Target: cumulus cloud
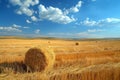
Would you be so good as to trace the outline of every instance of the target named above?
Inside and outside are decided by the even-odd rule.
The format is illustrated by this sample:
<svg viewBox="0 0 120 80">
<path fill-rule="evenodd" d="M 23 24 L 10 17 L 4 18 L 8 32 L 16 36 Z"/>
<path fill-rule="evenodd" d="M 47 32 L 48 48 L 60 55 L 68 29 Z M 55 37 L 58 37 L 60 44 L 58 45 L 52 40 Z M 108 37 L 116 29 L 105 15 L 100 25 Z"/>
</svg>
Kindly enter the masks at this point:
<svg viewBox="0 0 120 80">
<path fill-rule="evenodd" d="M 87 26 L 94 26 L 99 24 L 95 21 L 89 19 L 89 18 L 85 18 L 87 19 L 80 23 Z"/>
<path fill-rule="evenodd" d="M 22 29 L 26 29 L 29 28 L 29 27 L 17 25 L 18 24 L 14 24 L 10 26 L 0 26 L 0 32 L 11 32 L 9 33 L 16 32 L 22 32 L 21 28 Z"/>
<path fill-rule="evenodd" d="M 43 6 L 45 5 L 40 4 L 39 7 L 39 17 L 42 19 L 50 20 L 50 21 L 59 23 L 64 24 L 66 24 L 74 21 L 76 20 L 72 17 L 70 17 L 65 14 L 64 13 L 61 9 L 52 7 L 53 6 L 47 7 Z"/>
<path fill-rule="evenodd" d="M 19 6 L 19 7 L 16 11 L 16 13 L 20 15 L 23 14 L 27 15 L 28 16 L 32 16 L 34 12 L 31 8 L 30 10 L 30 6 L 33 6 L 39 4 L 39 0 L 10 0 L 11 3 L 15 6 Z"/>
<path fill-rule="evenodd" d="M 14 28 L 21 28 L 22 26 L 14 24 L 11 26 Z"/>
<path fill-rule="evenodd" d="M 34 16 L 32 16 L 31 19 L 33 21 L 38 21 L 38 19 Z"/>
<path fill-rule="evenodd" d="M 77 4 L 69 9 L 70 12 L 75 12 L 73 13 L 79 12 L 79 7 L 80 9 L 82 5 L 82 1 L 79 1 Z"/>
<path fill-rule="evenodd" d="M 21 32 L 23 31 L 19 29 L 14 27 L 15 26 L 6 27 L 0 26 L 0 31 L 13 32 Z"/>
<path fill-rule="evenodd" d="M 30 20 L 26 20 L 27 23 L 31 23 L 31 21 Z"/>
<path fill-rule="evenodd" d="M 21 28 L 28 28 L 30 27 L 18 25 L 17 24 L 13 24 L 11 27 L 18 29 Z"/>
<path fill-rule="evenodd" d="M 120 18 L 110 18 L 102 19 L 97 21 L 91 20 L 89 18 L 85 18 L 87 19 L 83 21 L 80 23 L 86 26 L 102 26 L 100 27 L 105 26 L 118 26 L 116 25 L 120 24 Z"/>
<path fill-rule="evenodd" d="M 27 23 L 31 23 L 32 21 L 35 22 L 44 20 L 48 20 L 54 22 L 62 24 L 67 24 L 75 21 L 76 19 L 73 17 L 74 16 L 68 13 L 74 13 L 79 12 L 79 8 L 80 9 L 82 5 L 82 1 L 79 1 L 76 5 L 71 7 L 71 8 L 63 10 L 59 8 L 50 6 L 49 7 L 45 7 L 45 6 L 41 4 L 38 6 L 39 10 L 39 11 L 34 10 L 33 7 L 34 6 L 39 4 L 39 0 L 10 0 L 10 3 L 12 3 L 12 5 L 17 6 L 17 9 L 15 10 L 17 14 L 21 15 L 24 14 L 30 17 L 31 20 L 26 20 Z"/>
<path fill-rule="evenodd" d="M 75 13 L 79 12 L 80 8 L 82 7 L 82 3 L 84 2 L 80 1 L 79 1 L 76 5 L 68 9 L 65 9 L 64 13 L 67 14 L 71 13 Z"/>
<path fill-rule="evenodd" d="M 38 29 L 34 31 L 37 35 L 38 34 L 40 33 L 40 29 Z"/>
<path fill-rule="evenodd" d="M 26 7 L 20 7 L 17 11 L 16 9 L 16 13 L 20 15 L 25 14 L 28 16 L 32 16 L 34 12 L 34 11 Z"/>
<path fill-rule="evenodd" d="M 36 22 L 40 20 L 36 17 L 35 16 L 31 16 L 31 20 L 28 20 L 27 18 L 26 22 L 29 23 Z"/>
</svg>

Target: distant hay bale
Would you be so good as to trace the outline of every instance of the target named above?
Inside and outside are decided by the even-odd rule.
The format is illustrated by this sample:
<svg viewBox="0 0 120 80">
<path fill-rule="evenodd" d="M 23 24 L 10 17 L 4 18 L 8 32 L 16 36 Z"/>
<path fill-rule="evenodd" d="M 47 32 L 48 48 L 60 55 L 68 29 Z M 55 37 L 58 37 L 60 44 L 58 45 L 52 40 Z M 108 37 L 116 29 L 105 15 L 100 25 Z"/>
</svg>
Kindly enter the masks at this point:
<svg viewBox="0 0 120 80">
<path fill-rule="evenodd" d="M 76 41 L 75 45 L 79 45 L 78 41 L 77 43 Z"/>
<path fill-rule="evenodd" d="M 50 48 L 32 48 L 28 50 L 25 56 L 25 64 L 30 68 L 32 72 L 37 71 L 41 72 L 42 71 L 48 70 L 49 69 L 53 66 L 55 58 L 55 54 L 53 52 Z"/>
<path fill-rule="evenodd" d="M 50 44 L 50 41 L 47 42 Z"/>
</svg>

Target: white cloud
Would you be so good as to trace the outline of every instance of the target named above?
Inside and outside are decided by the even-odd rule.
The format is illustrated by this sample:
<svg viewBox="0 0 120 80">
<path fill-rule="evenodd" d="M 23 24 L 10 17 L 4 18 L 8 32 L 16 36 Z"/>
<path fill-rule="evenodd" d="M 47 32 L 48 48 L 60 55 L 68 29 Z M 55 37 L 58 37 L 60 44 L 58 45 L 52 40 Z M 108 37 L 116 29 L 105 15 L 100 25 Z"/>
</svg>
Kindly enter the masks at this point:
<svg viewBox="0 0 120 80">
<path fill-rule="evenodd" d="M 3 32 L 1 33 L 6 32 L 12 32 L 10 33 L 15 32 L 22 32 L 21 28 L 22 29 L 26 29 L 29 28 L 29 27 L 17 25 L 18 24 L 14 24 L 10 26 L 0 26 L 0 32 Z"/>
<path fill-rule="evenodd" d="M 87 26 L 94 26 L 99 24 L 95 21 L 93 21 L 88 18 L 85 18 L 87 19 L 80 23 Z"/>
<path fill-rule="evenodd" d="M 31 21 L 30 20 L 26 20 L 27 23 L 31 23 Z"/>
<path fill-rule="evenodd" d="M 76 20 L 72 17 L 70 17 L 65 14 L 64 13 L 61 9 L 52 7 L 53 6 L 47 7 L 43 6 L 45 5 L 40 4 L 39 7 L 39 15 L 40 19 L 44 19 L 49 20 L 53 22 L 61 23 L 62 24 L 66 24 L 74 21 Z"/>
<path fill-rule="evenodd" d="M 14 24 L 11 26 L 14 28 L 21 28 L 22 26 Z"/>
<path fill-rule="evenodd" d="M 79 1 L 76 5 L 71 8 L 70 7 L 70 12 L 75 12 L 73 13 L 79 12 L 79 7 L 80 9 L 82 5 L 82 1 Z"/>
<path fill-rule="evenodd" d="M 91 20 L 89 18 L 85 18 L 87 19 L 80 23 L 86 26 L 102 26 L 100 27 L 105 26 L 116 26 L 120 24 L 120 18 L 110 18 L 102 19 L 97 21 Z"/>
<path fill-rule="evenodd" d="M 16 6 L 17 5 L 21 7 L 21 6 L 28 7 L 33 6 L 39 4 L 39 0 L 10 0 L 11 3 Z"/>
<path fill-rule="evenodd" d="M 16 12 L 16 13 L 20 15 L 24 14 L 28 16 L 30 16 L 31 20 L 26 20 L 27 23 L 31 23 L 31 21 L 36 22 L 36 21 L 47 20 L 54 22 L 63 24 L 67 24 L 75 21 L 76 19 L 72 16 L 74 15 L 70 16 L 71 14 L 68 13 L 74 13 L 79 12 L 79 8 L 80 9 L 82 5 L 82 1 L 80 1 L 74 6 L 69 9 L 63 10 L 56 7 L 48 6 L 50 7 L 45 7 L 44 5 L 40 4 L 38 8 L 39 8 L 39 11 L 34 10 L 32 7 L 39 4 L 39 0 L 10 0 L 10 3 L 14 4 L 12 5 L 19 7 L 15 10 Z M 39 14 L 40 15 L 35 15 L 35 14 Z"/>
<path fill-rule="evenodd" d="M 11 3 L 16 6 L 17 5 L 22 5 L 21 0 L 10 0 Z"/>
<path fill-rule="evenodd" d="M 11 32 L 21 32 L 23 31 L 19 29 L 12 26 L 13 27 L 4 27 L 0 26 L 0 31 L 4 31 Z"/>
<path fill-rule="evenodd" d="M 102 32 L 106 30 L 103 29 L 88 29 L 87 32 L 91 33 L 98 32 Z"/>
<path fill-rule="evenodd" d="M 28 28 L 30 28 L 26 26 L 22 26 L 15 24 L 14 23 L 11 27 L 19 29 L 17 28 L 25 28 L 23 29 Z"/>
<path fill-rule="evenodd" d="M 32 16 L 31 19 L 33 21 L 38 21 L 38 19 L 34 16 Z"/>
<path fill-rule="evenodd" d="M 27 15 L 28 16 L 32 16 L 34 12 L 34 11 L 30 9 L 30 6 L 33 6 L 39 4 L 39 0 L 10 0 L 11 3 L 15 6 L 19 6 L 19 7 L 16 11 L 16 13 L 20 15 L 23 14 Z"/>
<path fill-rule="evenodd" d="M 102 20 L 101 21 L 101 22 L 105 22 L 112 23 L 120 23 L 120 18 L 107 18 Z"/>
<path fill-rule="evenodd" d="M 82 7 L 82 3 L 84 2 L 80 1 L 79 1 L 76 5 L 68 9 L 65 9 L 64 14 L 75 13 L 79 12 L 80 8 Z"/>
<path fill-rule="evenodd" d="M 28 16 L 32 16 L 34 12 L 35 11 L 28 9 L 30 8 L 25 7 L 21 7 L 15 12 L 20 15 L 25 14 Z"/>
<path fill-rule="evenodd" d="M 40 29 L 38 29 L 34 31 L 36 32 L 34 33 L 39 34 L 40 33 Z"/>
</svg>

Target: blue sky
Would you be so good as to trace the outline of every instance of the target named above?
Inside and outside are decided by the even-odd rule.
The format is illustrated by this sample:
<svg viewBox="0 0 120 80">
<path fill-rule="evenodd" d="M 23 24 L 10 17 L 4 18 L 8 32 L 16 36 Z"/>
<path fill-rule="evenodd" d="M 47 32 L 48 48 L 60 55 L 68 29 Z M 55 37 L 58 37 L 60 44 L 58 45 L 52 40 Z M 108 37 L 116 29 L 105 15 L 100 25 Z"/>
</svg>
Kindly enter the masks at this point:
<svg viewBox="0 0 120 80">
<path fill-rule="evenodd" d="M 0 36 L 18 36 L 37 37 L 45 36 L 50 37 L 70 38 L 120 38 L 120 4 L 119 6 L 120 0 L 70 0 L 72 1 L 68 0 L 0 0 Z"/>
</svg>

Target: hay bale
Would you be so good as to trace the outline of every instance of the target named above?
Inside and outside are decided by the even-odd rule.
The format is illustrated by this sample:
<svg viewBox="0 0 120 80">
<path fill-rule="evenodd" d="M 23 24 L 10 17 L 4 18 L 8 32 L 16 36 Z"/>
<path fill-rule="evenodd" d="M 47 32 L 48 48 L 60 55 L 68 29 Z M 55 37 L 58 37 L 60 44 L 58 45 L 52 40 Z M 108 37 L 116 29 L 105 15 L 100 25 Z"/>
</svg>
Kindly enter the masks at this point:
<svg viewBox="0 0 120 80">
<path fill-rule="evenodd" d="M 76 41 L 75 45 L 79 45 L 78 41 L 77 43 Z"/>
<path fill-rule="evenodd" d="M 28 50 L 25 56 L 25 64 L 30 68 L 32 72 L 37 71 L 41 72 L 42 71 L 48 70 L 49 69 L 53 66 L 55 58 L 55 54 L 53 52 L 50 48 L 32 48 Z"/>
</svg>

